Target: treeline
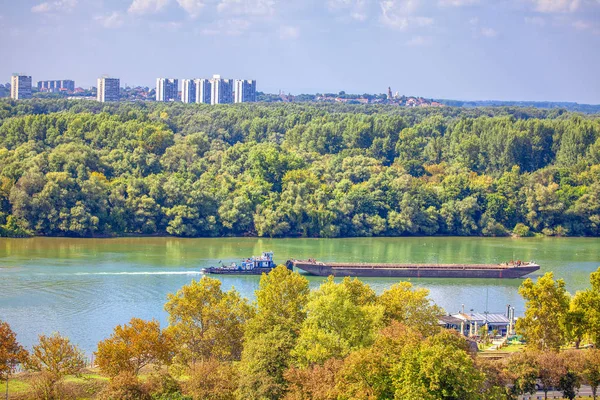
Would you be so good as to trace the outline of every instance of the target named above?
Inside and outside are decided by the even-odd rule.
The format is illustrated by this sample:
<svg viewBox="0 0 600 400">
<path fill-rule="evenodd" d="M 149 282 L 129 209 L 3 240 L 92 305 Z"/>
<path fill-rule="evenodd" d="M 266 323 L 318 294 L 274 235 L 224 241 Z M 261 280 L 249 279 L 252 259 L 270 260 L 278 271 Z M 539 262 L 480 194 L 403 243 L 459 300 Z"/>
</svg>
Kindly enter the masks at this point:
<svg viewBox="0 0 600 400">
<path fill-rule="evenodd" d="M 327 237 L 421 235 L 600 235 L 600 120 L 597 115 L 585 116 L 554 110 L 515 108 L 461 109 L 457 108 L 409 109 L 387 106 L 260 104 L 217 107 L 144 103 L 112 104 L 59 100 L 37 100 L 21 102 L 0 101 L 0 235 L 104 236 L 134 234 L 167 234 L 181 236 L 215 236 L 238 235 Z"/>
<path fill-rule="evenodd" d="M 140 399 L 172 400 L 183 399 L 233 399 L 340 400 L 351 399 L 466 400 L 513 399 L 542 390 L 559 390 L 569 399 L 575 398 L 582 383 L 591 386 L 595 399 L 600 380 L 600 349 L 560 350 L 566 345 L 584 340 L 600 345 L 600 269 L 591 275 L 592 287 L 572 297 L 564 289 L 564 282 L 554 280 L 550 272 L 535 283 L 527 279 L 519 290 L 526 300 L 526 315 L 517 321 L 517 332 L 526 338 L 526 350 L 501 360 L 490 361 L 477 356 L 477 344 L 456 332 L 439 328 L 438 316 L 444 312 L 430 300 L 426 289 L 414 289 L 409 282 L 399 282 L 378 296 L 367 284 L 347 278 L 337 284 L 331 277 L 312 293 L 305 277 L 280 265 L 268 275 L 262 275 L 254 304 L 234 290 L 222 291 L 220 281 L 207 277 L 192 282 L 168 297 L 165 309 L 168 313 L 169 326 L 162 330 L 158 322 L 134 318 L 127 324 L 117 326 L 112 335 L 99 343 L 95 355 L 96 367 L 110 380 L 100 385 L 84 385 L 87 394 L 68 385 L 65 376 L 83 373 L 84 363 L 82 352 L 66 338 L 56 334 L 41 337 L 30 353 L 20 346 L 8 324 L 0 322 L 0 378 L 7 378 L 19 363 L 31 372 L 29 392 L 20 398 L 52 400 L 84 397 L 107 400 Z M 479 341 L 485 342 L 489 334 L 486 326 L 480 328 Z"/>
</svg>

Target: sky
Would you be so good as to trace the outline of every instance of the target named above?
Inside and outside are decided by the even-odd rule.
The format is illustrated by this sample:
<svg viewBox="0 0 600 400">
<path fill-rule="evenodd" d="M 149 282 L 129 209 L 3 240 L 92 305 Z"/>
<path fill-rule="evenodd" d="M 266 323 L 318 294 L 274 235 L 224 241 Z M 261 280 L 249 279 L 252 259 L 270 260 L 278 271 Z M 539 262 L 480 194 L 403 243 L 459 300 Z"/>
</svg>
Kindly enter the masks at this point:
<svg viewBox="0 0 600 400">
<path fill-rule="evenodd" d="M 47 0 L 0 0 L 0 82 L 8 82 L 12 73 L 18 72 L 31 75 L 34 81 L 52 79 L 73 79 L 81 88 L 95 85 L 97 77 L 105 74 L 120 78 L 122 85 L 155 87 L 156 77 L 201 78 L 219 74 L 224 78 L 257 79 L 257 90 L 272 93 L 317 93 L 345 91 L 349 93 L 386 93 L 389 85 L 394 93 L 444 99 L 479 100 L 573 101 L 600 105 L 600 0 Z"/>
</svg>

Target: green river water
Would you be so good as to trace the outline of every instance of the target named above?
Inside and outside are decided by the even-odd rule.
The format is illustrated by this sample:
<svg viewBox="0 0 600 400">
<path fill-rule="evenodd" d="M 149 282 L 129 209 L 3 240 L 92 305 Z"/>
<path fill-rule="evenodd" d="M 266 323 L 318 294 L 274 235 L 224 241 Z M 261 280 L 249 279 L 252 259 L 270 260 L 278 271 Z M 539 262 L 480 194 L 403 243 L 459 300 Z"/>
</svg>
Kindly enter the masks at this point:
<svg viewBox="0 0 600 400">
<path fill-rule="evenodd" d="M 125 323 L 133 316 L 146 319 L 156 318 L 165 326 L 167 317 L 163 309 L 167 294 L 177 291 L 182 285 L 201 277 L 201 269 L 219 262 L 230 263 L 269 250 L 275 251 L 275 260 L 280 264 L 291 258 L 314 258 L 325 261 L 436 262 L 443 263 L 493 263 L 511 260 L 536 261 L 542 268 L 532 278 L 553 270 L 555 277 L 564 279 L 570 292 L 587 288 L 590 274 L 600 266 L 600 238 L 534 238 L 528 239 L 494 238 L 419 237 L 412 238 L 287 239 L 231 238 L 197 239 L 159 238 L 79 239 L 56 238 L 0 239 L 0 320 L 8 321 L 17 334 L 20 342 L 29 348 L 35 342 L 38 334 L 57 332 L 68 336 L 88 354 L 95 350 L 96 343 L 109 335 L 117 324 Z M 517 316 L 523 313 L 524 304 L 517 291 L 522 280 L 484 279 L 412 279 L 413 285 L 428 288 L 434 301 L 449 312 L 459 311 L 464 303 L 466 310 L 504 312 L 508 303 L 516 307 Z M 225 290 L 233 287 L 252 300 L 260 278 L 259 276 L 219 276 Z M 380 292 L 398 280 L 384 278 L 370 278 L 364 280 Z M 317 287 L 324 278 L 310 277 L 311 286 Z"/>
</svg>

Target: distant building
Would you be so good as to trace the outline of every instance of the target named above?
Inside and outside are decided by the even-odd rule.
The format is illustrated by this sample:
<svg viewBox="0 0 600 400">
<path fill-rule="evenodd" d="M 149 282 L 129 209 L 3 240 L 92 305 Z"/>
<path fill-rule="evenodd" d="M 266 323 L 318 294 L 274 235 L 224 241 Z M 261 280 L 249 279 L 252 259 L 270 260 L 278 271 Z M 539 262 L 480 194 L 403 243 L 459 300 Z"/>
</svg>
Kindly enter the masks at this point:
<svg viewBox="0 0 600 400">
<path fill-rule="evenodd" d="M 256 100 L 256 80 L 235 80 L 234 99 L 234 103 L 255 102 Z"/>
<path fill-rule="evenodd" d="M 196 103 L 211 104 L 211 83 L 209 79 L 195 79 L 196 95 Z"/>
<path fill-rule="evenodd" d="M 100 77 L 97 82 L 97 100 L 100 102 L 115 102 L 119 101 L 120 97 L 120 80 L 117 78 Z"/>
<path fill-rule="evenodd" d="M 44 81 L 40 81 L 36 84 L 39 91 L 50 92 L 57 92 L 61 91 L 74 92 L 75 90 L 75 82 L 72 80 L 48 80 Z"/>
<path fill-rule="evenodd" d="M 233 103 L 233 81 L 230 79 L 223 79 L 218 75 L 213 75 L 213 77 L 210 81 L 211 85 L 211 104 L 229 104 Z"/>
<path fill-rule="evenodd" d="M 182 94 L 181 101 L 184 103 L 195 103 L 196 101 L 196 84 L 194 80 L 189 79 L 186 79 L 182 80 Z"/>
<path fill-rule="evenodd" d="M 163 102 L 175 101 L 178 97 L 178 79 L 158 78 L 156 86 L 156 101 Z"/>
<path fill-rule="evenodd" d="M 14 74 L 11 78 L 11 98 L 15 100 L 28 99 L 32 98 L 32 80 L 31 76 L 20 75 L 18 74 Z"/>
</svg>

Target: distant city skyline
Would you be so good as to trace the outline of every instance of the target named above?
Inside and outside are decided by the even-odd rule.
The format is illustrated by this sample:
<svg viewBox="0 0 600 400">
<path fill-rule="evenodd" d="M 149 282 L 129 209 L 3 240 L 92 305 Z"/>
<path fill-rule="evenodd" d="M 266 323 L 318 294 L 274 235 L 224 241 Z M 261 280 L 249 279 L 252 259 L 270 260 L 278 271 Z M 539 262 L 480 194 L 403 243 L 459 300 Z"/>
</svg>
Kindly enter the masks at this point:
<svg viewBox="0 0 600 400">
<path fill-rule="evenodd" d="M 600 80 L 597 73 L 600 57 L 600 0 L 590 0 L 188 0 L 23 0 L 2 2 L 0 6 L 0 29 L 3 33 L 2 54 L 9 54 L 0 65 L 0 78 L 6 83 L 14 72 L 22 72 L 38 80 L 73 79 L 82 87 L 94 86 L 96 76 L 108 74 L 120 77 L 123 85 L 153 86 L 157 76 L 195 77 L 219 73 L 224 76 L 258 80 L 264 93 L 316 93 L 345 91 L 349 93 L 385 93 L 388 86 L 402 94 L 446 99 L 567 101 L 600 104 Z M 169 57 L 156 57 L 157 53 L 169 53 Z"/>
</svg>

